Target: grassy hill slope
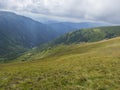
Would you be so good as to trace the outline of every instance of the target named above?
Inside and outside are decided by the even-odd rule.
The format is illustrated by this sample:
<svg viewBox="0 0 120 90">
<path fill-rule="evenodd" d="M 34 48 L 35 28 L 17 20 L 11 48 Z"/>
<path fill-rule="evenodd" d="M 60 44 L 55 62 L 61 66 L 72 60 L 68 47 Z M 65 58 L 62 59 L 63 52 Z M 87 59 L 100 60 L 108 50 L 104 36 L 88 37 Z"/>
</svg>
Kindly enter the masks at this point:
<svg viewBox="0 0 120 90">
<path fill-rule="evenodd" d="M 119 37 L 108 40 L 105 40 L 97 42 L 91 43 L 78 44 L 74 44 L 67 46 L 68 45 L 63 45 L 57 46 L 53 48 L 48 48 L 50 49 L 41 52 L 37 51 L 36 51 L 35 55 L 31 55 L 31 57 L 27 59 L 32 61 L 21 62 L 17 62 L 5 64 L 0 64 L 0 89 L 3 90 L 17 90 L 15 89 L 22 90 L 33 90 L 31 89 L 38 90 L 119 90 L 120 88 L 120 59 L 120 37 Z M 21 59 L 25 58 L 27 55 L 29 56 L 31 52 L 30 52 L 25 55 L 19 58 Z"/>
</svg>

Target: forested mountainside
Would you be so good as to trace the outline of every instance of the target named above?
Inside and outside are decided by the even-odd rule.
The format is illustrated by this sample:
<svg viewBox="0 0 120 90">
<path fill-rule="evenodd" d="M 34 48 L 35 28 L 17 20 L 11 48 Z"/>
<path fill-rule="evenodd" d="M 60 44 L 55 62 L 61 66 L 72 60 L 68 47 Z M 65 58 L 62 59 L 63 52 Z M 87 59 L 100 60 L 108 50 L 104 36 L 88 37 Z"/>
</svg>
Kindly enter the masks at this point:
<svg viewBox="0 0 120 90">
<path fill-rule="evenodd" d="M 20 52 L 24 52 L 26 49 L 31 48 L 35 46 L 37 46 L 52 40 L 56 38 L 59 35 L 55 32 L 57 31 L 52 30 L 52 28 L 48 27 L 48 26 L 41 23 L 33 20 L 29 18 L 23 16 L 17 15 L 15 13 L 0 11 L 0 59 L 6 58 L 10 56 L 12 57 L 13 55 L 13 57 L 20 53 Z"/>
<path fill-rule="evenodd" d="M 101 40 L 105 39 L 109 39 L 115 37 L 120 36 L 120 26 L 111 26 L 107 27 L 101 27 L 93 28 L 85 29 L 81 29 L 76 31 L 70 32 L 60 37 L 53 42 L 53 44 L 66 44 L 75 43 L 88 42 L 92 42 Z"/>
</svg>

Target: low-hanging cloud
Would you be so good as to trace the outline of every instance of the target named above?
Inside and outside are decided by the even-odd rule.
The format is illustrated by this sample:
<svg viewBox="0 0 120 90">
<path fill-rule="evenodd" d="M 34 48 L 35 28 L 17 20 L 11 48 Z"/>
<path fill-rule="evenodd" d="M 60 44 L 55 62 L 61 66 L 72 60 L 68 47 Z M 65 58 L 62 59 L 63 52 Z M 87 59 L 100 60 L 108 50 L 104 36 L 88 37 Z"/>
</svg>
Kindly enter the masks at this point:
<svg viewBox="0 0 120 90">
<path fill-rule="evenodd" d="M 120 18 L 119 20 L 120 14 L 120 4 L 119 6 L 120 0 L 1 0 L 0 3 L 0 9 L 9 10 L 20 12 L 28 12 L 36 14 L 50 15 L 60 17 L 75 18 L 81 20 L 101 21 L 113 23 L 118 24 L 120 23 Z"/>
</svg>

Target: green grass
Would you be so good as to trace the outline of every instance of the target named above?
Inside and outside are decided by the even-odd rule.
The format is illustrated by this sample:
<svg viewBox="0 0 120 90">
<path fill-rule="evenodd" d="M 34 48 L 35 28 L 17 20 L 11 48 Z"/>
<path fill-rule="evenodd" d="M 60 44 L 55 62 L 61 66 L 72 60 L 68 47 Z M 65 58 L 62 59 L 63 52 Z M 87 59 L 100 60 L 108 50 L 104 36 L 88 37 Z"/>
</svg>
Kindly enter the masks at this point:
<svg viewBox="0 0 120 90">
<path fill-rule="evenodd" d="M 74 44 L 68 46 L 66 45 L 60 45 L 53 48 L 48 48 L 50 49 L 41 52 L 33 50 L 34 52 L 33 54 L 32 51 L 27 53 L 19 58 L 15 61 L 10 63 L 2 64 L 0 64 L 0 90 L 119 90 L 120 88 L 120 37 L 108 40 L 104 40 L 99 42 L 92 43 Z M 24 58 L 27 61 L 23 61 Z"/>
</svg>

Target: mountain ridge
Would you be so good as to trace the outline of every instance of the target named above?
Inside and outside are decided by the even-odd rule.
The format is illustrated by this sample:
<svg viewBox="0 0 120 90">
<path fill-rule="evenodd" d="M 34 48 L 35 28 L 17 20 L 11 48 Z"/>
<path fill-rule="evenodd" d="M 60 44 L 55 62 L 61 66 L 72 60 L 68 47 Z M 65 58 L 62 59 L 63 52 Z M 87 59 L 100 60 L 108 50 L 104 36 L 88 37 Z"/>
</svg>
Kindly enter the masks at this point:
<svg viewBox="0 0 120 90">
<path fill-rule="evenodd" d="M 59 35 L 53 30 L 51 30 L 53 29 L 49 27 L 44 24 L 41 23 L 33 20 L 30 18 L 24 16 L 18 15 L 14 13 L 2 11 L 0 11 L 0 57 L 3 58 L 11 55 L 12 56 L 14 57 L 14 54 L 18 53 L 19 49 L 20 51 L 20 52 L 25 50 L 39 45 L 50 41 L 56 38 Z"/>
<path fill-rule="evenodd" d="M 103 26 L 109 26 L 113 24 L 102 23 L 92 22 L 78 22 L 80 23 L 74 22 L 75 23 L 71 22 L 55 22 L 54 23 L 50 23 L 46 24 L 48 25 L 54 29 L 55 30 L 60 31 L 58 32 L 61 36 L 62 35 L 66 33 L 80 29 L 87 28 L 93 28 Z"/>
<path fill-rule="evenodd" d="M 102 27 L 98 27 L 94 28 L 82 29 L 67 33 L 68 34 L 63 35 L 55 40 L 54 42 L 53 40 L 53 44 L 68 44 L 75 43 L 90 42 L 99 41 L 105 39 L 109 39 L 115 37 L 120 36 L 120 26 L 106 26 Z"/>
</svg>

